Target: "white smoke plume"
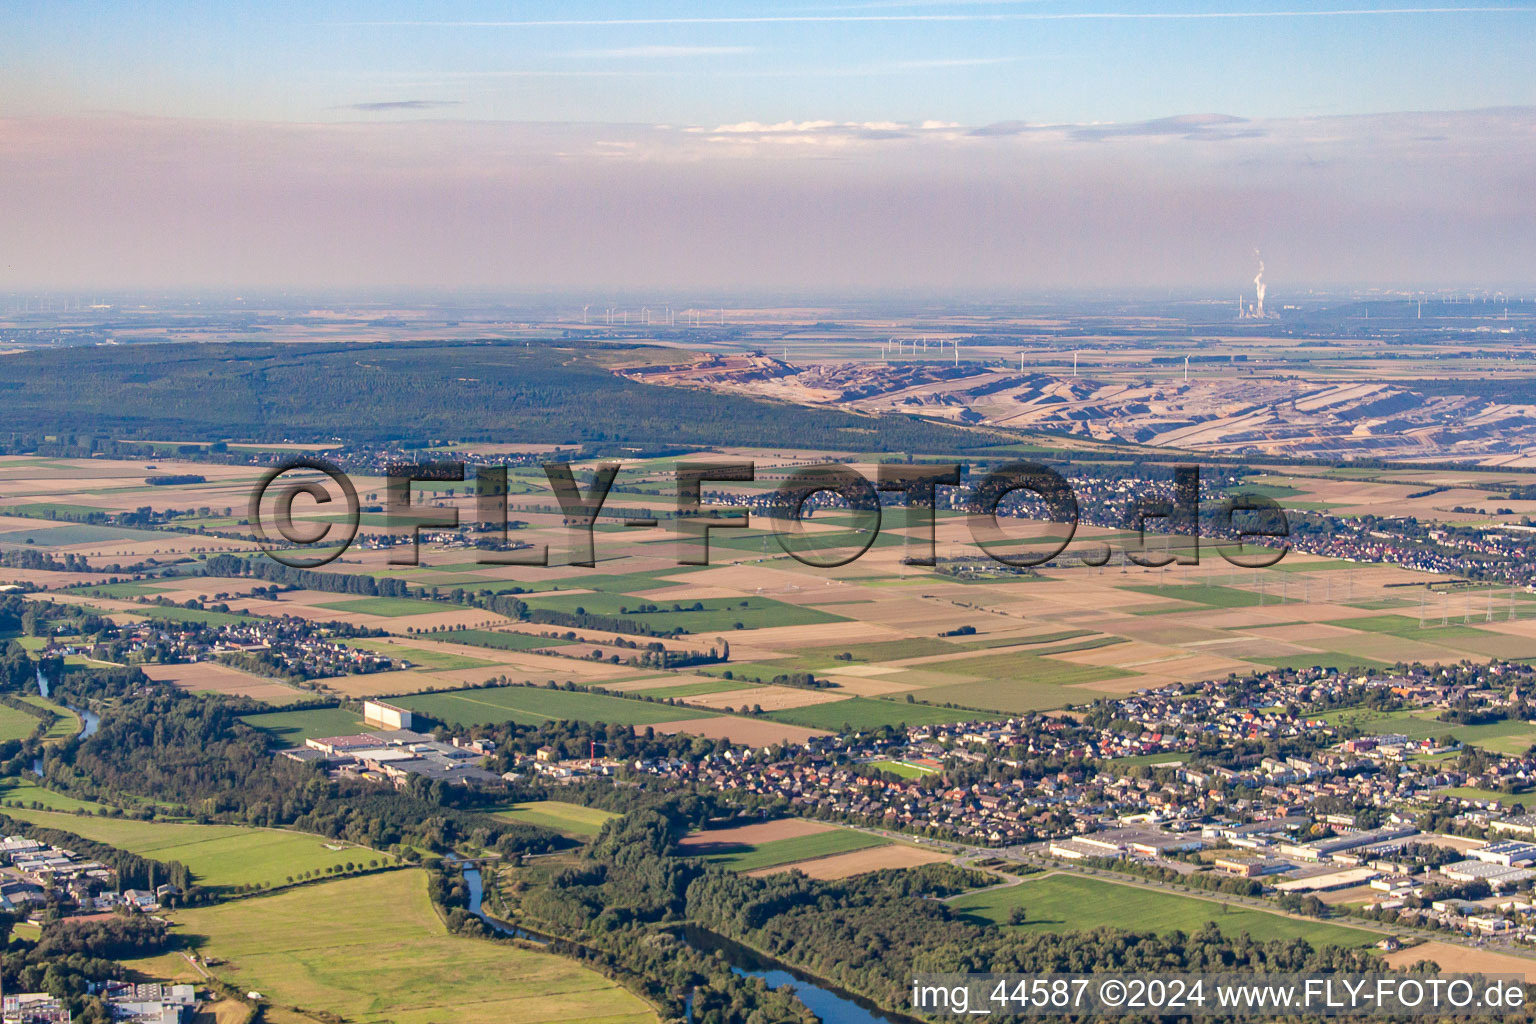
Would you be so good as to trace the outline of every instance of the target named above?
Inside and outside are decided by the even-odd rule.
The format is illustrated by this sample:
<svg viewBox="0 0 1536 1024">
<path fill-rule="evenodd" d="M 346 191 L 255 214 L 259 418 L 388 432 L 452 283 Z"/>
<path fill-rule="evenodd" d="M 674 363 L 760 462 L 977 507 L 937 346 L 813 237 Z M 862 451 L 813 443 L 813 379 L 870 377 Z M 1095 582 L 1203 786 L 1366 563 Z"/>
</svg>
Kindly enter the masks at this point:
<svg viewBox="0 0 1536 1024">
<path fill-rule="evenodd" d="M 1258 250 L 1255 250 L 1255 255 L 1258 260 L 1258 272 L 1253 280 L 1256 290 L 1256 304 L 1254 310 L 1254 316 L 1260 318 L 1265 316 L 1264 304 L 1266 291 L 1266 286 L 1263 280 L 1264 270 L 1264 263 Z"/>
</svg>

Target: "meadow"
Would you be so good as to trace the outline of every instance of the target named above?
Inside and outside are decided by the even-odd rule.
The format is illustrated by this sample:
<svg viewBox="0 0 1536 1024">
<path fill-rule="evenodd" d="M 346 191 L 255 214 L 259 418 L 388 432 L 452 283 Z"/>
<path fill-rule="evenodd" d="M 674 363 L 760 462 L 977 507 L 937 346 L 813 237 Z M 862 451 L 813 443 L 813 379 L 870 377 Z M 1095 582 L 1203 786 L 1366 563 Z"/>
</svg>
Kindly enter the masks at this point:
<svg viewBox="0 0 1536 1024">
<path fill-rule="evenodd" d="M 557 800 L 517 802 L 491 811 L 492 816 L 506 820 L 542 826 L 562 833 L 580 838 L 591 838 L 597 835 L 605 822 L 618 816 L 610 812 Z"/>
<path fill-rule="evenodd" d="M 8 706 L 0 705 L 0 742 L 15 740 L 19 741 L 31 736 L 41 722 L 39 718 Z"/>
<path fill-rule="evenodd" d="M 4 812 L 15 818 L 75 833 L 155 860 L 183 862 L 204 887 L 281 886 L 304 872 L 324 872 L 330 867 L 350 862 L 357 866 L 382 857 L 376 850 L 353 846 L 333 850 L 328 847 L 344 845 L 317 835 L 284 830 L 127 819 L 10 808 Z"/>
<path fill-rule="evenodd" d="M 359 733 L 367 729 L 358 713 L 339 708 L 320 708 L 318 709 L 263 713 L 242 716 L 241 721 L 270 734 L 280 746 L 302 746 L 308 739 Z"/>
<path fill-rule="evenodd" d="M 1300 920 L 1258 910 L 1234 907 L 1225 903 L 1063 873 L 1028 879 L 1014 886 L 965 895 L 950 902 L 955 911 L 979 921 L 1032 932 L 1061 932 L 1090 930 L 1103 927 L 1140 931 L 1192 933 L 1211 920 L 1226 934 L 1234 936 L 1245 933 L 1260 941 L 1303 939 L 1315 946 L 1334 945 L 1357 947 L 1369 945 L 1381 937 L 1376 933 L 1313 920 Z M 1024 907 L 1026 922 L 1015 927 L 1006 924 L 1014 907 Z"/>
<path fill-rule="evenodd" d="M 516 686 L 507 686 L 418 694 L 394 698 L 392 702 L 443 723 L 464 726 L 511 721 L 527 725 L 560 720 L 575 720 L 630 725 L 648 725 L 707 717 L 713 714 L 689 708 L 577 691 Z"/>
<path fill-rule="evenodd" d="M 424 871 L 403 870 L 330 882 L 219 906 L 179 911 L 174 915 L 175 933 L 203 956 L 222 961 L 213 971 L 241 991 L 257 990 L 289 1020 L 367 1024 L 505 1024 L 508 1020 L 526 1024 L 656 1024 L 656 1015 L 644 1002 L 601 975 L 567 959 L 539 951 L 449 934 L 428 897 Z M 151 974 L 166 970 L 164 957 L 128 964 Z"/>
</svg>

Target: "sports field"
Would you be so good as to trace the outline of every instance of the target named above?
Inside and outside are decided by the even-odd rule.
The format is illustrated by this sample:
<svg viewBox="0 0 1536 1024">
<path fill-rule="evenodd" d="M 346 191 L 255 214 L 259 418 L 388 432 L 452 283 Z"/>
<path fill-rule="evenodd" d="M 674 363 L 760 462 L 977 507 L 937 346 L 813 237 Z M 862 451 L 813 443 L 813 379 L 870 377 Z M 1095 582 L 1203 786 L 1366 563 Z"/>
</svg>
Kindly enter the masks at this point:
<svg viewBox="0 0 1536 1024">
<path fill-rule="evenodd" d="M 349 846 L 317 835 L 277 829 L 261 829 L 230 825 L 208 825 L 145 821 L 9 808 L 4 812 L 15 818 L 67 831 L 157 860 L 182 862 L 192 871 L 198 884 L 219 889 L 244 885 L 281 886 L 305 872 L 323 872 L 335 865 L 365 865 L 386 856 L 365 847 Z"/>
<path fill-rule="evenodd" d="M 224 962 L 212 970 L 241 991 L 258 991 L 289 1020 L 383 1024 L 562 1024 L 656 1024 L 656 1015 L 643 1001 L 599 974 L 556 955 L 449 934 L 428 898 L 424 871 L 404 870 L 304 887 L 295 891 L 175 913 L 176 932 L 193 942 L 201 954 Z M 134 963 L 152 975 L 161 958 Z"/>
<path fill-rule="evenodd" d="M 549 721 L 574 720 L 631 725 L 646 725 L 709 717 L 709 713 L 682 707 L 582 692 L 532 687 L 508 686 L 411 695 L 392 699 L 394 703 L 444 723 L 464 726 L 512 721 L 521 724 L 536 724 Z"/>
<path fill-rule="evenodd" d="M 605 822 L 618 816 L 610 812 L 556 800 L 519 802 L 494 810 L 491 816 L 503 819 L 542 826 L 563 833 L 583 838 L 595 837 Z"/>
<path fill-rule="evenodd" d="M 1256 910 L 1242 909 L 1220 902 L 1061 873 L 1027 880 L 1020 884 L 961 897 L 950 903 L 956 911 L 979 920 L 1006 926 L 1012 908 L 1023 907 L 1027 920 L 1017 929 L 1042 932 L 1081 931 L 1107 927 L 1136 931 L 1192 932 L 1213 920 L 1224 933 L 1234 936 L 1245 933 L 1260 941 L 1303 939 L 1315 946 L 1334 945 L 1357 947 L 1373 944 L 1380 934 L 1319 921 L 1297 919 Z"/>
</svg>

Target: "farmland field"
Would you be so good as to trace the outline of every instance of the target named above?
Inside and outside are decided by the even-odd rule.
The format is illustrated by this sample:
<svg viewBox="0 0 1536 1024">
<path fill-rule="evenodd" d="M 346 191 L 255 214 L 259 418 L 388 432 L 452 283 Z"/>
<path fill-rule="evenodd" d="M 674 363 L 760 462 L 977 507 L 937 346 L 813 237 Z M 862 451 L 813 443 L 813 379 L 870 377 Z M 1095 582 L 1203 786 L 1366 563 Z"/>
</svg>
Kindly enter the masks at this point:
<svg viewBox="0 0 1536 1024">
<path fill-rule="evenodd" d="M 1375 933 L 1323 922 L 1300 920 L 1256 910 L 1234 908 L 1224 903 L 1066 874 L 1054 874 L 1008 887 L 960 897 L 950 903 L 956 911 L 979 920 L 1024 931 L 1063 932 L 1109 927 L 1137 931 L 1194 932 L 1211 920 L 1227 935 L 1249 934 L 1258 941 L 1303 939 L 1315 946 L 1336 945 L 1355 947 L 1368 946 L 1380 937 Z M 1022 906 L 1027 916 L 1024 925 L 1006 926 L 1011 909 Z"/>
<path fill-rule="evenodd" d="M 608 615 L 632 619 L 659 632 L 681 629 L 689 633 L 728 632 L 738 628 L 755 629 L 846 621 L 844 617 L 809 608 L 758 597 L 693 601 L 656 601 L 610 593 L 561 593 L 550 595 L 528 595 L 526 600 L 530 608 L 573 612 L 580 608 L 590 614 Z M 640 611 L 653 605 L 655 611 Z M 680 605 L 683 610 L 673 610 L 674 604 Z"/>
<path fill-rule="evenodd" d="M 198 884 L 218 888 L 246 885 L 282 886 L 288 878 L 306 871 L 321 872 L 334 865 L 365 863 L 381 856 L 378 852 L 353 845 L 333 851 L 328 845 L 343 845 L 309 833 L 228 825 L 202 825 L 78 815 L 27 809 L 6 809 L 12 817 L 48 827 L 64 830 L 154 859 L 182 862 L 192 871 Z"/>
<path fill-rule="evenodd" d="M 573 642 L 564 639 L 540 637 L 516 632 L 475 629 L 448 630 L 431 638 L 443 642 L 502 650 L 520 651 L 540 648 L 565 646 Z"/>
<path fill-rule="evenodd" d="M 397 617 L 428 614 L 445 610 L 454 610 L 457 606 L 407 598 L 381 597 L 368 597 L 322 603 L 316 607 L 338 611 L 361 613 L 385 617 Z"/>
<path fill-rule="evenodd" d="M 923 704 L 873 698 L 853 697 L 847 700 L 769 712 L 767 717 L 786 723 L 819 729 L 838 730 L 846 723 L 857 729 L 870 729 L 901 723 L 911 726 L 969 721 L 980 717 L 976 711 L 941 708 Z"/>
<path fill-rule="evenodd" d="M 617 816 L 610 812 L 557 800 L 519 802 L 492 811 L 493 816 L 502 819 L 537 825 L 584 838 L 596 836 L 605 822 Z"/>
<path fill-rule="evenodd" d="M 632 725 L 646 725 L 708 717 L 708 713 L 683 707 L 582 692 L 530 687 L 508 686 L 419 694 L 395 698 L 393 702 L 444 723 L 460 725 L 491 724 L 509 721 L 526 724 L 560 720 L 576 720 Z"/>
<path fill-rule="evenodd" d="M 769 841 L 711 853 L 705 857 L 714 864 L 736 871 L 747 872 L 887 845 L 890 841 L 881 837 L 846 829 L 832 829 L 812 834 Z"/>
<path fill-rule="evenodd" d="M 226 962 L 214 970 L 242 990 L 258 990 L 292 1020 L 335 1020 L 334 1014 L 357 1024 L 435 1024 L 448 1020 L 466 1024 L 561 1024 L 654 1024 L 656 1016 L 644 1002 L 597 973 L 556 955 L 449 934 L 428 899 L 425 873 L 411 869 L 342 880 L 219 906 L 181 911 L 174 916 L 178 932 L 193 938 L 201 954 Z M 314 1016 L 303 1008 L 326 1008 L 327 1017 Z"/>
</svg>

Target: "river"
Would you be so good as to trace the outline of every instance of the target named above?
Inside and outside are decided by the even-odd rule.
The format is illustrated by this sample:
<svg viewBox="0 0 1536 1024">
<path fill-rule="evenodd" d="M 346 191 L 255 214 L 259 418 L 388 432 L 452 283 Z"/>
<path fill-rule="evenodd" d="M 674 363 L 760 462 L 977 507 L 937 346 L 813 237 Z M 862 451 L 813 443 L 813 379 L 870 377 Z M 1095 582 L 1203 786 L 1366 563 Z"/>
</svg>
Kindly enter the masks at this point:
<svg viewBox="0 0 1536 1024">
<path fill-rule="evenodd" d="M 76 735 L 81 739 L 89 738 L 96 733 L 100 725 L 100 716 L 93 711 L 66 705 L 81 718 L 81 726 Z M 51 698 L 51 684 L 40 667 L 35 671 L 40 693 L 44 698 Z M 40 756 L 34 759 L 32 770 L 40 778 L 43 774 L 43 760 Z"/>
<path fill-rule="evenodd" d="M 886 1013 L 868 1001 L 833 988 L 818 980 L 758 954 L 739 944 L 701 928 L 686 926 L 683 938 L 697 950 L 724 955 L 737 975 L 760 978 L 772 989 L 792 987 L 796 995 L 825 1024 L 922 1024 L 914 1018 Z M 489 916 L 483 909 L 483 881 L 479 869 L 465 864 L 463 875 L 468 891 L 468 909 L 490 927 L 499 933 L 543 944 L 547 939 Z"/>
<path fill-rule="evenodd" d="M 831 986 L 825 982 L 758 953 L 740 944 L 704 929 L 691 925 L 684 928 L 684 938 L 693 948 L 706 952 L 723 954 L 736 974 L 761 979 L 772 989 L 791 988 L 799 999 L 825 1024 L 922 1024 L 915 1018 L 884 1011 L 869 1001 Z"/>
</svg>

